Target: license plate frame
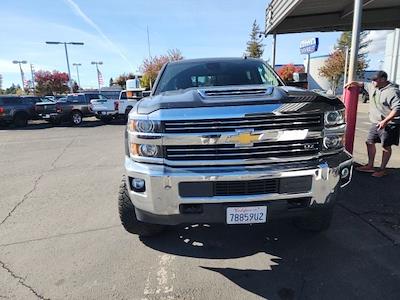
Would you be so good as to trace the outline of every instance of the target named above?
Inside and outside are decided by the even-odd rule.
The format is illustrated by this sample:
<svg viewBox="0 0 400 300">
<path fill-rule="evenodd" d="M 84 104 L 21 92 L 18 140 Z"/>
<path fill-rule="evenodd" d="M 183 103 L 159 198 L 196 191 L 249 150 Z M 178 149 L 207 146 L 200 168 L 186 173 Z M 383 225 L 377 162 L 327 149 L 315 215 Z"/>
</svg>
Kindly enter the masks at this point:
<svg viewBox="0 0 400 300">
<path fill-rule="evenodd" d="M 226 223 L 230 225 L 243 224 L 261 224 L 267 222 L 267 205 L 262 205 L 260 206 L 251 206 L 229 207 L 226 208 Z"/>
</svg>

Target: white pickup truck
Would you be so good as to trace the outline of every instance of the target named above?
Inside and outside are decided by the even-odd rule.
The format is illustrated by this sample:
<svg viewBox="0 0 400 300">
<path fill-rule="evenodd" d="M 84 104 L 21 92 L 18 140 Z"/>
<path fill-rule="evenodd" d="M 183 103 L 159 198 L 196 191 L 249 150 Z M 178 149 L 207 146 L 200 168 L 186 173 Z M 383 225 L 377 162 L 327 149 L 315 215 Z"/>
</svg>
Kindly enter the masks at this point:
<svg viewBox="0 0 400 300">
<path fill-rule="evenodd" d="M 96 117 L 106 123 L 110 123 L 113 119 L 119 119 L 123 118 L 126 119 L 130 111 L 136 103 L 138 101 L 143 97 L 143 93 L 145 93 L 145 89 L 141 88 L 137 88 L 135 89 L 125 90 L 121 91 L 118 99 L 97 99 L 91 100 L 90 109 L 92 110 Z"/>
</svg>

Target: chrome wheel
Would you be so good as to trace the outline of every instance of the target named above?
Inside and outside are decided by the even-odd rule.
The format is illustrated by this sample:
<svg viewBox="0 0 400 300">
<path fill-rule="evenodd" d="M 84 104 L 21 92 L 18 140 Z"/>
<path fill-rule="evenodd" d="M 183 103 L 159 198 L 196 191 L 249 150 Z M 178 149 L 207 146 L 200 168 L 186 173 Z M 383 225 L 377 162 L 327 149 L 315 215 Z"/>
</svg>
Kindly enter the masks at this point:
<svg viewBox="0 0 400 300">
<path fill-rule="evenodd" d="M 74 125 L 78 125 L 82 123 L 82 115 L 78 112 L 74 112 L 72 115 L 72 121 Z"/>
</svg>

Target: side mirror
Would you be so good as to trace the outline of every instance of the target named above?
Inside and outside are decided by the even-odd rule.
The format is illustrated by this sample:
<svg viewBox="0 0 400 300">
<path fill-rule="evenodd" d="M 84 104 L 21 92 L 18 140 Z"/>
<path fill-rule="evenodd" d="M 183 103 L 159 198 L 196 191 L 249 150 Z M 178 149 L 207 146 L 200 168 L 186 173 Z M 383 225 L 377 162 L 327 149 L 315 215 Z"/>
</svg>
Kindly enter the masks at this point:
<svg viewBox="0 0 400 300">
<path fill-rule="evenodd" d="M 305 73 L 300 73 L 296 72 L 294 73 L 293 74 L 293 81 L 297 83 L 303 83 L 308 81 L 308 77 L 307 75 L 309 74 Z"/>
<path fill-rule="evenodd" d="M 142 93 L 143 99 L 145 97 L 149 97 L 151 95 L 151 91 L 143 91 Z"/>
</svg>

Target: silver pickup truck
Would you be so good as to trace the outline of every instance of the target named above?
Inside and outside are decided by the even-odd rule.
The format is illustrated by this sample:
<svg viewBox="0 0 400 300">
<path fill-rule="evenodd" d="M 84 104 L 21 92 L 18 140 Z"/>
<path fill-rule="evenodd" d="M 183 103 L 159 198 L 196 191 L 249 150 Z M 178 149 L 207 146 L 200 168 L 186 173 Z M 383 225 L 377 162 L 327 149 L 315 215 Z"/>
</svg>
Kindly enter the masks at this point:
<svg viewBox="0 0 400 300">
<path fill-rule="evenodd" d="M 223 223 L 229 225 L 266 223 L 275 219 L 291 217 L 300 228 L 315 231 L 322 231 L 329 227 L 339 191 L 350 182 L 352 171 L 352 156 L 342 147 L 345 130 L 344 107 L 339 99 L 301 89 L 285 86 L 273 70 L 261 60 L 241 58 L 212 59 L 186 60 L 166 64 L 160 72 L 150 97 L 144 98 L 131 110 L 125 135 L 125 174 L 119 190 L 119 211 L 122 224 L 127 231 L 144 236 L 149 236 L 161 233 L 166 226 L 187 223 Z"/>
</svg>

